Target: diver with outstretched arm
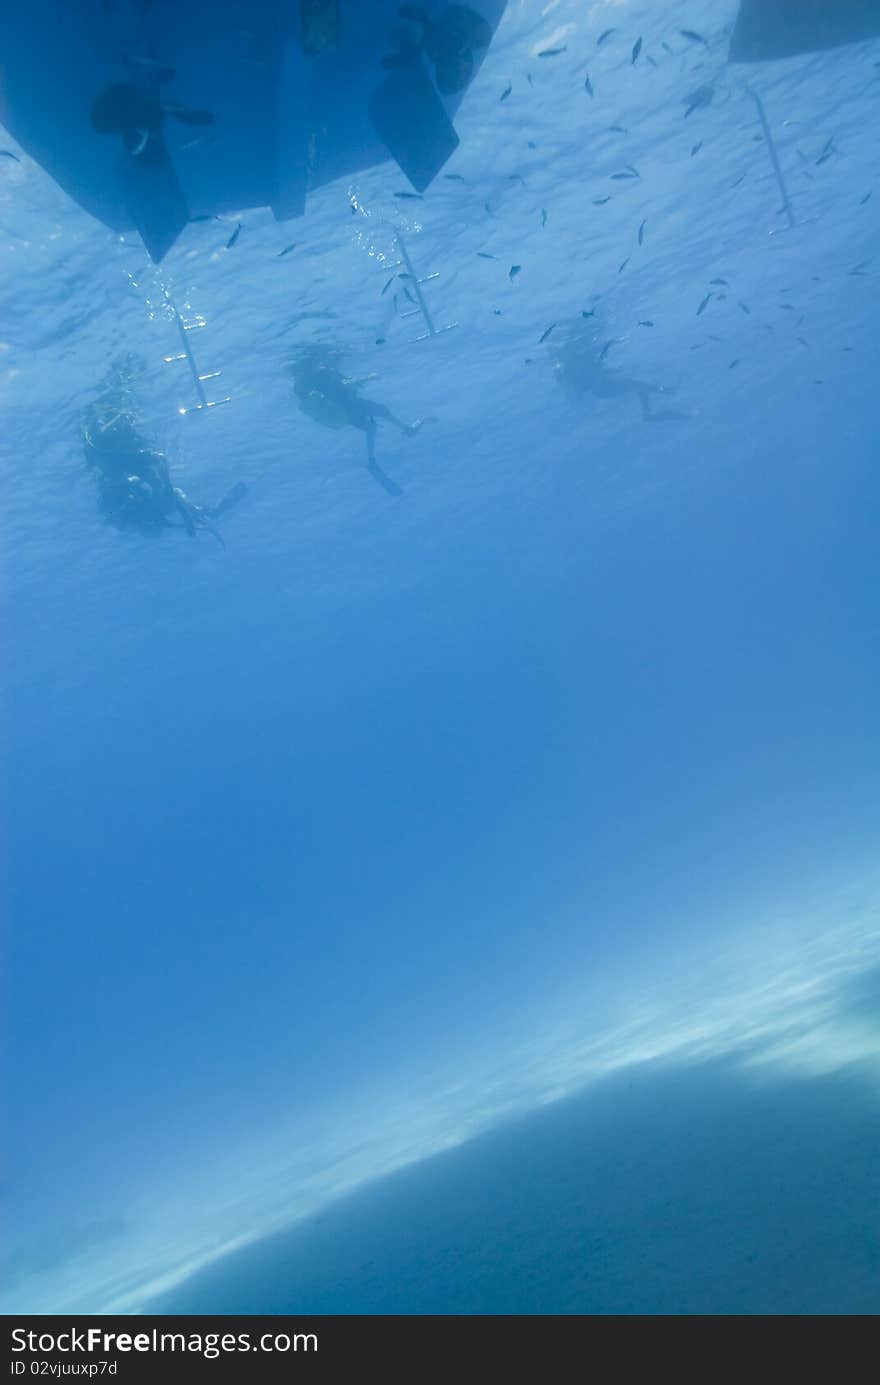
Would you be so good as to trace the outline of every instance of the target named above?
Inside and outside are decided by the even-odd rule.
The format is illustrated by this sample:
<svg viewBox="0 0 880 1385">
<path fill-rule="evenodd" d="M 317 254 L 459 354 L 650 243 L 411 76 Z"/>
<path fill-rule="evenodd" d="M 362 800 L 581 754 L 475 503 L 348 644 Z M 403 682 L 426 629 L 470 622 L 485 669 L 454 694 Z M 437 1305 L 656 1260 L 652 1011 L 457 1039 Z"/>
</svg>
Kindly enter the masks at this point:
<svg viewBox="0 0 880 1385">
<path fill-rule="evenodd" d="M 390 422 L 409 438 L 415 435 L 427 419 L 408 424 L 397 418 L 387 406 L 377 401 L 365 398 L 359 394 L 360 382 L 344 377 L 333 363 L 337 353 L 325 348 L 312 348 L 302 353 L 291 365 L 295 393 L 301 410 L 323 425 L 338 429 L 349 425 L 365 433 L 367 448 L 367 470 L 389 495 L 400 496 L 403 491 L 386 473 L 378 463 L 375 452 L 378 420 Z"/>
<path fill-rule="evenodd" d="M 669 395 L 674 392 L 670 386 L 650 383 L 608 368 L 604 363 L 609 348 L 616 343 L 611 339 L 600 346 L 598 335 L 593 332 L 586 334 L 577 332 L 557 347 L 553 369 L 557 379 L 573 397 L 591 394 L 597 398 L 608 399 L 632 395 L 638 399 L 643 420 L 654 422 L 686 419 L 688 415 L 674 410 L 653 408 L 653 398 L 658 395 Z"/>
</svg>

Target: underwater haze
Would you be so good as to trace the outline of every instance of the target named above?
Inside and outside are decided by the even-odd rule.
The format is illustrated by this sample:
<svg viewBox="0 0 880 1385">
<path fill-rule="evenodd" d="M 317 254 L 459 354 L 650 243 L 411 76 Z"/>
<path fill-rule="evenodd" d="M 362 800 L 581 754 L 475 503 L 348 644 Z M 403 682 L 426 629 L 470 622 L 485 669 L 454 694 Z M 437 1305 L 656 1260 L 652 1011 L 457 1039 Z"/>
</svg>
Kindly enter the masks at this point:
<svg viewBox="0 0 880 1385">
<path fill-rule="evenodd" d="M 875 1313 L 880 1307 L 880 633 L 878 314 L 880 279 L 880 38 L 753 65 L 726 63 L 738 0 L 512 0 L 454 120 L 461 145 L 420 199 L 393 162 L 313 190 L 301 221 L 250 208 L 190 224 L 158 266 L 134 232 L 113 233 L 83 211 L 4 133 L 0 163 L 0 400 L 5 474 L 3 755 L 9 1059 L 3 1312 L 12 1313 Z M 149 533 L 109 523 L 82 438 L 117 366 L 144 437 L 170 460 L 172 483 L 201 508 L 246 485 L 245 497 L 214 521 Z M 316 360 L 381 406 L 371 475 L 364 432 L 319 409 L 295 371 Z M 191 346 L 222 407 L 197 412 L 170 305 L 205 322 Z M 439 333 L 429 337 L 400 268 L 401 236 Z M 793 212 L 781 204 L 774 152 Z"/>
</svg>

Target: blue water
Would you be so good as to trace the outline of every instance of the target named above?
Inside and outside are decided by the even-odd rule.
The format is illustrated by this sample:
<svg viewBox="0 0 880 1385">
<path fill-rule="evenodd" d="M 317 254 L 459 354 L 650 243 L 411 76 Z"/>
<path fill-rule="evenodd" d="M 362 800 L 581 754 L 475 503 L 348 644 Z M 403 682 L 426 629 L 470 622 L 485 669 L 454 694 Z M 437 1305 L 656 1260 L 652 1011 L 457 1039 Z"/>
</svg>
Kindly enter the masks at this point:
<svg viewBox="0 0 880 1385">
<path fill-rule="evenodd" d="M 860 44 L 748 70 L 724 66 L 733 0 L 513 1 L 456 121 L 462 146 L 421 202 L 394 199 L 407 183 L 392 164 L 313 193 L 305 220 L 279 226 L 265 210 L 190 226 L 158 270 L 131 233 L 119 238 L 88 217 L 28 158 L 0 160 L 0 398 L 4 423 L 4 792 L 10 1053 L 5 1311 L 178 1311 L 527 1312 L 871 1312 L 880 1299 L 877 1109 L 880 773 L 877 315 L 880 42 Z M 188 494 L 206 504 L 243 479 L 249 497 L 222 522 L 225 551 L 207 534 L 124 535 L 101 521 L 78 434 L 83 413 L 112 360 L 125 350 L 143 359 L 139 404 Z M 404 420 L 429 419 L 414 439 L 380 427 L 378 459 L 405 493 L 391 499 L 367 473 L 361 434 L 326 429 L 296 408 L 286 361 L 309 341 L 343 347 L 347 371 Z M 681 417 L 644 421 L 638 399 L 562 388 L 559 352 L 586 333 L 608 342 L 607 373 L 667 387 L 656 406 Z M 381 293 L 400 231 L 446 333 L 424 343 Z M 162 301 L 163 290 L 207 324 L 194 341 L 202 371 L 222 370 L 223 409 L 186 415 L 193 389 Z M 796 212 L 788 230 L 746 76 L 767 109 Z M 687 94 L 711 80 L 716 100 L 684 119 Z"/>
</svg>

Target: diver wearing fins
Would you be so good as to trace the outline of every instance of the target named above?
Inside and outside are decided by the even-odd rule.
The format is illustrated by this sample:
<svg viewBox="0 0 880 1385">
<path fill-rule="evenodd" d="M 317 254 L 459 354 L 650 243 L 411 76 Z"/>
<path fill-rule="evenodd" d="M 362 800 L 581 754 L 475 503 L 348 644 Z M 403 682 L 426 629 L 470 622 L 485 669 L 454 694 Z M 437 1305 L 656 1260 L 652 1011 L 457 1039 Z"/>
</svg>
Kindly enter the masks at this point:
<svg viewBox="0 0 880 1385">
<path fill-rule="evenodd" d="M 576 333 L 556 349 L 553 367 L 555 376 L 572 398 L 589 393 L 600 399 L 606 399 L 632 395 L 638 399 L 643 420 L 654 422 L 687 419 L 688 414 L 668 409 L 658 410 L 653 407 L 654 396 L 672 394 L 675 389 L 666 385 L 650 383 L 606 367 L 604 363 L 608 351 L 615 343 L 614 338 L 600 346 L 598 334 Z"/>
<path fill-rule="evenodd" d="M 182 528 L 193 538 L 199 529 L 209 531 L 224 548 L 224 540 L 212 522 L 229 510 L 244 497 L 248 488 L 240 481 L 213 507 L 201 507 L 192 502 L 181 488 L 172 484 L 167 457 L 139 432 L 131 392 L 131 382 L 136 363 L 126 357 L 105 379 L 103 392 L 87 411 L 81 430 L 87 466 L 97 473 L 99 508 L 107 521 L 122 530 L 135 530 L 147 534 L 170 528 Z"/>
<path fill-rule="evenodd" d="M 391 495 L 400 496 L 403 490 L 380 468 L 375 455 L 375 445 L 378 419 L 392 423 L 406 436 L 415 436 L 426 419 L 407 424 L 396 417 L 386 405 L 361 396 L 359 390 L 364 381 L 357 381 L 342 375 L 334 363 L 339 354 L 328 348 L 310 348 L 294 359 L 289 367 L 294 381 L 294 390 L 300 409 L 318 422 L 335 429 L 351 426 L 365 432 L 367 448 L 367 468 L 376 481 Z"/>
</svg>

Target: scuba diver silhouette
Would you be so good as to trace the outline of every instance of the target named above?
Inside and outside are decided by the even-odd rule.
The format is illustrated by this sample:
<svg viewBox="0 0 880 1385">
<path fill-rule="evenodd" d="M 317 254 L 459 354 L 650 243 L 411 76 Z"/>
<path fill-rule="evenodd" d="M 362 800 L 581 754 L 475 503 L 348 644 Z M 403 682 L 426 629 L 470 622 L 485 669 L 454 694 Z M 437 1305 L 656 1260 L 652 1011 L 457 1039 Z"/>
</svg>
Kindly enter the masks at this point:
<svg viewBox="0 0 880 1385">
<path fill-rule="evenodd" d="M 172 484 L 167 457 L 139 431 L 131 384 L 140 364 L 132 357 L 123 357 L 105 377 L 98 399 L 88 408 L 80 429 L 87 466 L 97 474 L 99 508 L 107 521 L 121 530 L 134 530 L 147 534 L 170 528 L 182 528 L 193 538 L 200 528 L 209 531 L 224 548 L 226 543 L 212 522 L 238 503 L 248 489 L 239 481 L 216 506 L 198 507 L 180 488 Z"/>
<path fill-rule="evenodd" d="M 589 394 L 604 400 L 633 394 L 638 400 L 643 421 L 669 421 L 686 419 L 689 415 L 673 410 L 656 410 L 653 406 L 654 396 L 674 394 L 674 388 L 663 384 L 653 384 L 606 367 L 603 360 L 614 339 L 601 344 L 596 332 L 573 334 L 556 348 L 553 368 L 555 376 L 572 398 Z"/>
<path fill-rule="evenodd" d="M 358 389 L 372 377 L 359 381 L 343 376 L 334 363 L 341 354 L 326 348 L 310 348 L 295 358 L 289 366 L 294 382 L 294 390 L 300 409 L 321 424 L 336 429 L 351 426 L 365 433 L 367 449 L 367 467 L 370 473 L 389 495 L 400 496 L 402 489 L 385 473 L 376 460 L 375 449 L 378 420 L 390 422 L 408 437 L 414 436 L 428 419 L 418 420 L 411 424 L 404 423 L 384 404 L 361 396 Z"/>
</svg>

